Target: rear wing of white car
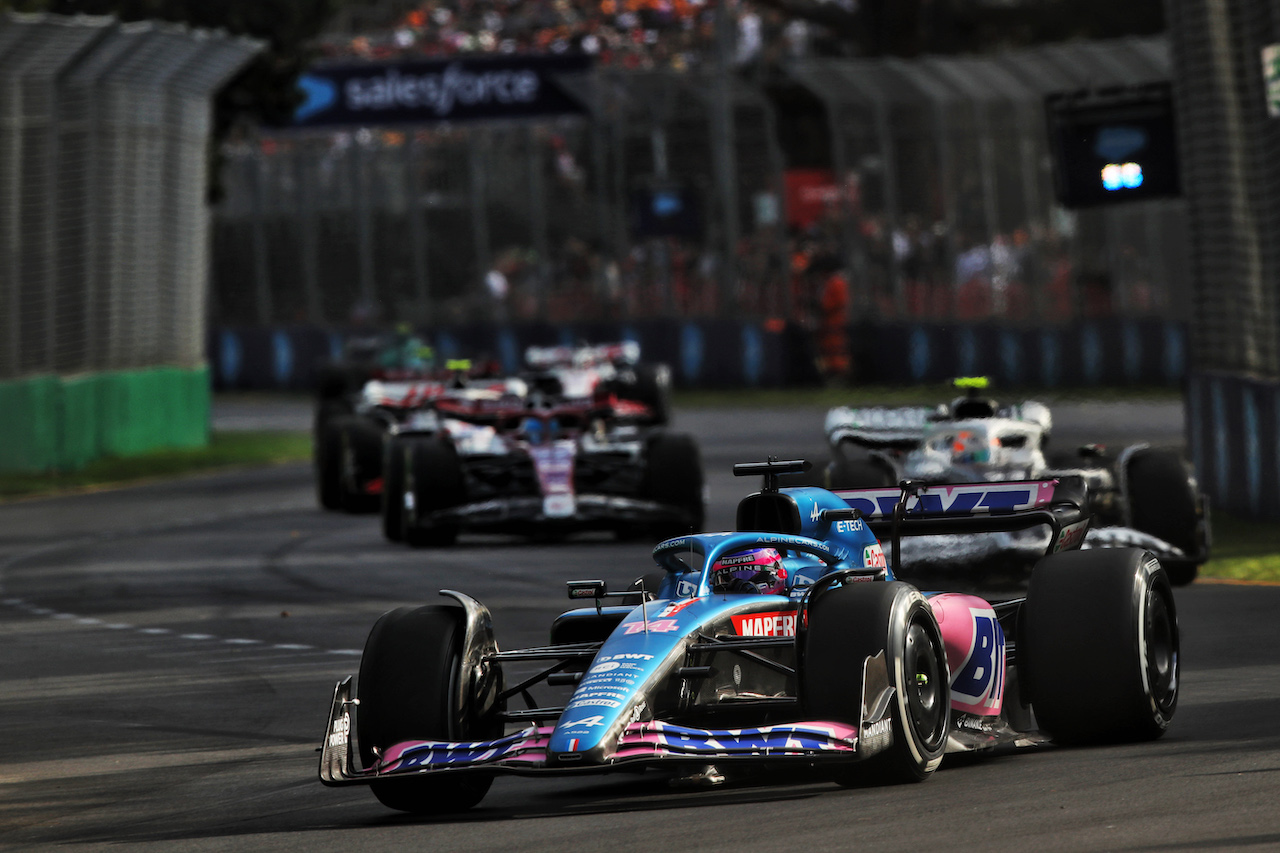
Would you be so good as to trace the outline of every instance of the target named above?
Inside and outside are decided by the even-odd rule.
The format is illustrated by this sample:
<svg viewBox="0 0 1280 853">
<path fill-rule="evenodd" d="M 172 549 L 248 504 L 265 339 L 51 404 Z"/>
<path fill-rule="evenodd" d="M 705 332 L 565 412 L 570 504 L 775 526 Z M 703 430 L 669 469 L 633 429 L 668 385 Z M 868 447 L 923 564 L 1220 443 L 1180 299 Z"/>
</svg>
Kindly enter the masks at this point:
<svg viewBox="0 0 1280 853">
<path fill-rule="evenodd" d="M 830 409 L 826 417 L 824 428 L 829 441 L 834 446 L 843 441 L 851 441 L 864 447 L 880 449 L 911 449 L 919 444 L 937 410 L 930 407 L 900 407 L 892 408 L 880 407 L 854 408 L 841 406 Z"/>
</svg>

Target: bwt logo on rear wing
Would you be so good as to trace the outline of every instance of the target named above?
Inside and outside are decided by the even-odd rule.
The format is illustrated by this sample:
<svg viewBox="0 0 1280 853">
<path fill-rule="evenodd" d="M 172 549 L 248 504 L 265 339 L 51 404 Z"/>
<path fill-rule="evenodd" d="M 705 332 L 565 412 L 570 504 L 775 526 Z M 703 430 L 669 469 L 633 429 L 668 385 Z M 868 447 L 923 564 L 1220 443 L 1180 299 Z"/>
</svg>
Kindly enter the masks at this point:
<svg viewBox="0 0 1280 853">
<path fill-rule="evenodd" d="M 1046 508 L 1053 500 L 1058 480 L 920 486 L 918 493 L 907 497 L 906 518 L 963 518 L 996 515 L 1009 515 Z M 890 520 L 902 495 L 902 490 L 894 488 L 838 490 L 833 492 L 870 521 Z"/>
</svg>

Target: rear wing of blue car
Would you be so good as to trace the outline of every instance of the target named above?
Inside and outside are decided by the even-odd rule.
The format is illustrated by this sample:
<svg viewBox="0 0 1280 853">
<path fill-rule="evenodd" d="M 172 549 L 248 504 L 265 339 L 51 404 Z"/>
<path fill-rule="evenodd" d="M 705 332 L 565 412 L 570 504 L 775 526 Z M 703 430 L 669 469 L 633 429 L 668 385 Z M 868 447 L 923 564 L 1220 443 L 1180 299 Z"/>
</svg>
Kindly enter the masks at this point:
<svg viewBox="0 0 1280 853">
<path fill-rule="evenodd" d="M 741 463 L 734 466 L 735 476 L 763 475 L 763 489 L 739 502 L 737 529 L 828 537 L 830 533 L 813 530 L 817 522 L 829 519 L 849 519 L 864 524 L 882 541 L 892 541 L 892 566 L 898 566 L 901 536 L 973 534 L 1017 531 L 1046 525 L 1052 531 L 1046 553 L 1080 548 L 1091 521 L 1085 481 L 1081 477 L 1067 476 L 1052 479 L 958 484 L 932 484 L 904 479 L 896 488 L 829 490 L 812 487 L 779 487 L 780 476 L 810 470 L 808 461 L 771 459 L 761 463 Z"/>
<path fill-rule="evenodd" d="M 1080 477 L 1063 477 L 1054 479 L 957 484 L 929 484 L 907 480 L 897 488 L 838 490 L 833 492 L 860 515 L 880 539 L 891 538 L 896 566 L 899 540 L 901 536 L 1007 532 L 1047 525 L 1052 532 L 1047 553 L 1078 548 L 1084 539 L 1091 517 L 1087 504 L 1087 487 Z"/>
</svg>

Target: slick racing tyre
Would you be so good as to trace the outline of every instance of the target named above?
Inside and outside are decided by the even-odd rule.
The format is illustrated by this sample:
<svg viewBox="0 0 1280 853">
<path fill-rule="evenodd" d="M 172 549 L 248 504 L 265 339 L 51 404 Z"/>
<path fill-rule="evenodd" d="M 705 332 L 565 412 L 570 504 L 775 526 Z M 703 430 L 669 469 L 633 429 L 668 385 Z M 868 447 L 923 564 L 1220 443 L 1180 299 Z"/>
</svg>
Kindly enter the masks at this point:
<svg viewBox="0 0 1280 853">
<path fill-rule="evenodd" d="M 429 514 L 464 503 L 465 481 L 461 462 L 454 447 L 443 439 L 433 438 L 413 442 L 404 488 L 405 492 L 412 495 L 412 522 L 403 528 L 403 538 L 410 545 L 416 547 L 446 547 L 455 543 L 459 531 L 456 524 L 430 521 Z"/>
<path fill-rule="evenodd" d="M 416 608 L 403 607 L 384 614 L 375 624 L 365 644 L 358 677 L 357 735 L 362 765 L 369 768 L 376 761 L 375 746 L 379 751 L 406 740 L 466 741 L 498 738 L 504 726 L 494 713 L 468 716 L 458 705 L 459 679 L 468 677 L 460 665 L 465 656 L 462 608 L 435 605 Z M 469 809 L 483 798 L 492 783 L 491 775 L 440 775 L 436 777 L 404 778 L 373 782 L 371 787 L 378 800 L 392 809 L 423 814 L 443 814 Z"/>
<path fill-rule="evenodd" d="M 381 497 L 377 494 L 368 494 L 363 490 L 367 484 L 381 478 L 383 433 L 379 426 L 365 418 L 354 416 L 340 416 L 329 421 L 329 426 L 339 435 L 341 464 L 340 471 L 341 487 L 340 496 L 341 508 L 349 513 L 358 514 L 377 512 L 381 506 Z"/>
<path fill-rule="evenodd" d="M 1184 561 L 1167 561 L 1165 566 L 1171 583 L 1177 587 L 1194 581 L 1198 571 L 1196 560 L 1204 558 L 1207 547 L 1204 539 L 1205 529 L 1199 508 L 1198 497 L 1194 479 L 1178 454 L 1169 450 L 1150 449 L 1137 452 L 1128 462 L 1126 478 L 1130 519 L 1132 527 L 1161 539 L 1181 549 L 1189 558 Z"/>
<path fill-rule="evenodd" d="M 336 399 L 322 399 L 317 403 L 313 418 L 313 434 L 318 436 L 331 420 L 335 418 L 355 414 L 349 399 L 344 398 Z"/>
<path fill-rule="evenodd" d="M 318 502 L 322 508 L 329 510 L 341 510 L 343 505 L 342 497 L 343 481 L 343 448 L 341 430 L 331 422 L 326 422 L 315 431 L 314 462 Z"/>
<path fill-rule="evenodd" d="M 651 414 L 648 422 L 654 425 L 665 425 L 670 421 L 669 382 L 665 382 L 659 368 L 652 365 L 640 364 L 633 367 L 634 383 L 620 383 L 617 392 L 620 397 L 633 400 L 649 407 Z"/>
<path fill-rule="evenodd" d="M 890 708 L 893 736 L 891 745 L 862 764 L 844 768 L 835 779 L 841 784 L 923 781 L 940 765 L 948 739 L 950 704 L 949 672 L 941 635 L 935 616 L 923 595 L 911 585 L 900 582 L 862 582 L 821 591 L 809 605 L 800 692 L 807 719 L 839 721 L 856 726 L 861 724 L 864 660 L 884 652 L 889 685 L 893 688 Z"/>
<path fill-rule="evenodd" d="M 848 442 L 844 442 L 833 450 L 832 459 L 824 473 L 824 486 L 829 489 L 855 489 L 892 487 L 896 485 L 894 472 L 883 462 L 845 446 Z"/>
<path fill-rule="evenodd" d="M 412 438 L 390 437 L 386 443 L 383 465 L 383 487 L 381 516 L 383 533 L 386 539 L 393 542 L 403 541 L 404 537 L 405 494 L 406 472 L 411 464 L 414 442 Z"/>
<path fill-rule="evenodd" d="M 663 539 L 700 531 L 704 522 L 703 473 L 698 445 L 690 435 L 660 432 L 650 438 L 647 444 L 646 467 L 641 488 L 641 497 L 680 511 L 684 517 L 683 521 L 656 525 L 652 531 L 658 538 Z"/>
<path fill-rule="evenodd" d="M 1180 680 L 1179 634 L 1173 591 L 1165 571 L 1149 552 L 1134 548 L 1067 551 L 1042 558 L 1032 571 L 1027 597 L 1019 617 L 1018 674 L 1041 730 L 1062 743 L 1150 740 L 1164 733 L 1176 710 Z"/>
</svg>

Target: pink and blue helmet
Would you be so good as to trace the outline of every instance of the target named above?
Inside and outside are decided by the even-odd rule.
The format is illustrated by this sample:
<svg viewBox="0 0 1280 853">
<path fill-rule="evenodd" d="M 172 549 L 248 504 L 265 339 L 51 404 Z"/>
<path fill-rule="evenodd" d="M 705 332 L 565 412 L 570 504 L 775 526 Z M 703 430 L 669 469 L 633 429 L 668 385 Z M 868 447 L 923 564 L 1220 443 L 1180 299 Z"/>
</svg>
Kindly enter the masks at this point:
<svg viewBox="0 0 1280 853">
<path fill-rule="evenodd" d="M 775 548 L 757 548 L 725 555 L 717 560 L 712 569 L 712 587 L 717 592 L 757 592 L 763 594 L 786 594 L 788 574 L 783 566 L 781 554 Z"/>
</svg>

